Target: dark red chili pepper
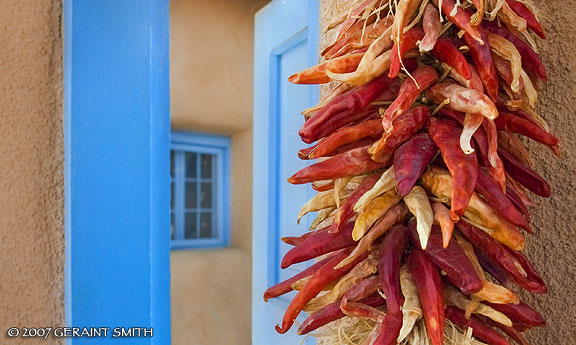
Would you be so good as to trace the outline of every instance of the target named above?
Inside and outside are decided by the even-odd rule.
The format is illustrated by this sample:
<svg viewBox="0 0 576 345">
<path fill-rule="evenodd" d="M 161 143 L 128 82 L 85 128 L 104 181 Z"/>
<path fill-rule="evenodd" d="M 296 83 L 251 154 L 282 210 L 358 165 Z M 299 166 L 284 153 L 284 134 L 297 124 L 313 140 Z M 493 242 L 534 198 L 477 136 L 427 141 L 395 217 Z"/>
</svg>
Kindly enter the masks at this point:
<svg viewBox="0 0 576 345">
<path fill-rule="evenodd" d="M 535 310 L 527 304 L 521 301 L 519 304 L 496 304 L 485 302 L 488 305 L 501 312 L 507 316 L 513 323 L 514 326 L 518 323 L 536 327 L 545 326 L 546 322 L 540 313 Z"/>
<path fill-rule="evenodd" d="M 526 188 L 536 194 L 542 197 L 550 197 L 550 187 L 547 181 L 535 172 L 532 169 L 521 163 L 511 154 L 499 147 L 498 153 L 504 164 L 505 169 L 508 174 Z"/>
<path fill-rule="evenodd" d="M 410 192 L 418 179 L 426 167 L 434 157 L 439 150 L 426 133 L 422 133 L 414 136 L 408 141 L 399 147 L 394 154 L 394 173 L 400 195 L 404 196 Z"/>
<path fill-rule="evenodd" d="M 352 231 L 354 226 L 354 222 L 349 222 L 340 233 L 335 234 L 327 232 L 328 231 L 317 232 L 305 239 L 304 241 L 288 251 L 283 258 L 281 265 L 282 270 L 294 264 L 306 261 L 327 253 L 346 248 L 352 247 L 356 245 L 356 243 L 352 238 Z"/>
<path fill-rule="evenodd" d="M 559 144 L 558 138 L 542 129 L 541 127 L 534 124 L 534 123 L 523 118 L 510 113 L 500 111 L 498 116 L 494 121 L 498 130 L 514 132 L 523 135 L 543 144 L 550 146 L 558 146 Z"/>
<path fill-rule="evenodd" d="M 464 39 L 470 50 L 470 54 L 475 65 L 478 73 L 482 80 L 487 94 L 493 102 L 496 102 L 498 98 L 498 75 L 492 57 L 492 53 L 488 43 L 487 36 L 482 27 L 476 27 L 478 30 L 484 43 L 483 45 L 469 35 L 464 33 Z"/>
<path fill-rule="evenodd" d="M 388 311 L 388 312 L 382 321 L 382 329 L 379 336 L 374 343 L 374 345 L 396 345 L 399 334 L 402 327 L 403 321 L 402 323 L 403 317 L 400 311 L 396 312 L 392 312 Z"/>
<path fill-rule="evenodd" d="M 476 318 L 487 325 L 494 328 L 498 328 L 506 334 L 513 340 L 520 345 L 530 345 L 527 341 L 518 330 L 511 326 L 506 326 L 499 323 L 483 315 L 475 315 Z"/>
<path fill-rule="evenodd" d="M 394 102 L 386 109 L 382 119 L 382 127 L 389 133 L 394 124 L 393 121 L 406 112 L 414 103 L 418 96 L 430 86 L 434 84 L 438 81 L 438 74 L 436 70 L 429 66 L 425 66 L 418 69 L 413 73 L 412 78 L 407 78 L 402 84 L 399 91 L 398 96 Z"/>
<path fill-rule="evenodd" d="M 482 167 L 478 172 L 478 177 L 476 187 L 476 189 L 488 202 L 502 217 L 511 223 L 533 234 L 533 232 L 525 218 L 523 216 L 510 201 L 507 196 L 500 187 Z"/>
<path fill-rule="evenodd" d="M 437 268 L 421 250 L 415 248 L 407 259 L 407 266 L 416 284 L 423 310 L 424 317 L 429 336 L 433 345 L 442 345 L 444 338 L 444 302 L 441 278 Z"/>
<path fill-rule="evenodd" d="M 401 260 L 408 241 L 408 229 L 402 225 L 396 225 L 389 230 L 380 247 L 379 254 L 379 262 L 378 269 L 382 291 L 386 297 L 386 302 L 388 313 L 401 313 L 401 306 L 403 305 L 404 299 L 399 285 L 400 277 Z"/>
<path fill-rule="evenodd" d="M 297 294 L 292 301 L 285 312 L 282 322 L 282 326 L 276 325 L 275 329 L 278 333 L 283 334 L 287 332 L 292 326 L 295 320 L 304 307 L 310 300 L 318 295 L 322 290 L 326 286 L 333 281 L 349 272 L 350 270 L 367 257 L 368 253 L 361 256 L 353 262 L 338 269 L 334 269 L 339 263 L 351 253 L 352 248 L 348 248 L 343 250 L 332 256 L 328 262 L 317 271 Z"/>
<path fill-rule="evenodd" d="M 510 345 L 510 343 L 499 333 L 480 321 L 475 316 L 471 316 L 470 319 L 466 319 L 464 311 L 458 309 L 447 305 L 445 312 L 447 318 L 464 331 L 469 327 L 471 327 L 473 336 L 478 339 L 485 342 L 490 345 Z"/>
<path fill-rule="evenodd" d="M 499 265 L 496 264 L 483 253 L 477 249 L 475 249 L 475 253 L 482 268 L 488 273 L 502 285 L 510 290 L 513 286 L 513 285 L 505 270 Z"/>
<path fill-rule="evenodd" d="M 393 81 L 385 76 L 381 76 L 364 85 L 336 97 L 304 123 L 299 133 L 302 140 L 306 143 L 311 143 L 321 138 L 339 128 L 345 125 L 366 117 L 372 114 L 374 109 L 373 107 L 368 107 L 370 103 L 377 99 L 385 91 L 389 89 Z M 357 115 L 357 113 L 362 113 L 362 115 Z"/>
<path fill-rule="evenodd" d="M 430 118 L 429 134 L 434 143 L 438 146 L 444 160 L 453 179 L 453 183 L 451 203 L 451 217 L 456 222 L 463 214 L 475 189 L 478 172 L 478 164 L 476 155 L 470 154 L 465 154 L 460 147 L 460 138 L 461 130 L 446 123 L 436 118 Z"/>
<path fill-rule="evenodd" d="M 372 188 L 379 179 L 381 175 L 377 174 L 367 176 L 362 182 L 354 191 L 344 202 L 341 206 L 336 215 L 329 231 L 332 233 L 336 233 L 342 230 L 347 221 L 353 217 L 355 213 L 353 208 L 356 203 L 362 196 L 365 193 Z"/>
<path fill-rule="evenodd" d="M 379 284 L 379 280 L 378 276 L 373 276 L 359 282 L 344 294 L 341 301 L 340 308 L 346 315 L 351 316 L 368 318 L 375 321 L 380 322 L 384 315 L 383 312 L 373 307 L 360 302 L 363 299 L 378 291 Z"/>
<path fill-rule="evenodd" d="M 396 148 L 408 140 L 423 127 L 430 116 L 430 111 L 428 107 L 424 106 L 414 108 L 410 109 L 393 121 L 394 130 L 389 134 L 384 133 L 383 137 L 380 140 L 370 147 L 369 152 L 372 156 L 373 160 L 385 162 L 393 154 Z"/>
<path fill-rule="evenodd" d="M 459 230 L 473 245 L 476 249 L 487 257 L 494 264 L 504 270 L 514 283 L 530 292 L 543 293 L 548 289 L 542 279 L 528 261 L 516 251 L 511 250 L 499 242 L 483 231 L 465 222 L 461 221 L 456 224 Z M 526 278 L 520 271 L 518 265 L 529 275 Z"/>
<path fill-rule="evenodd" d="M 481 33 L 477 30 L 480 29 L 476 26 L 471 25 L 471 17 L 463 8 L 456 6 L 455 0 L 442 0 L 441 10 L 448 19 L 453 23 L 460 29 L 465 31 L 469 37 L 481 44 L 482 40 L 486 46 L 487 45 L 487 41 L 485 37 L 482 37 Z M 438 7 L 439 3 L 439 0 L 433 0 L 434 4 Z"/>
<path fill-rule="evenodd" d="M 395 78 L 398 74 L 400 70 L 401 66 L 402 56 L 408 51 L 417 47 L 417 42 L 424 38 L 424 30 L 420 27 L 414 27 L 404 33 L 402 37 L 402 41 L 398 44 L 394 43 L 391 51 L 390 60 L 390 68 L 388 76 L 390 78 Z"/>
<path fill-rule="evenodd" d="M 361 122 L 359 124 L 339 129 L 333 133 L 319 141 L 317 144 L 310 148 L 304 149 L 299 151 L 299 157 L 302 159 L 314 159 L 326 156 L 338 148 L 344 145 L 356 142 L 367 137 L 380 137 L 383 132 L 380 118 Z"/>
<path fill-rule="evenodd" d="M 524 119 L 539 127 L 544 130 L 544 127 L 537 121 L 525 111 L 519 108 L 515 110 L 511 110 L 507 107 L 506 102 L 506 100 L 499 98 L 498 102 L 496 104 L 499 112 L 508 113 L 515 115 Z"/>
<path fill-rule="evenodd" d="M 522 212 L 526 220 L 530 223 L 530 215 L 529 211 L 527 207 L 520 196 L 511 188 L 507 186 L 506 190 L 506 194 L 509 199 L 514 205 L 518 210 Z"/>
<path fill-rule="evenodd" d="M 526 43 L 521 39 L 516 36 L 504 27 L 499 25 L 495 22 L 483 21 L 483 27 L 489 32 L 500 35 L 507 39 L 515 45 L 522 57 L 522 64 L 525 70 L 534 72 L 542 81 L 547 82 L 547 72 L 539 55 L 532 49 L 530 45 Z"/>
<path fill-rule="evenodd" d="M 338 320 L 346 315 L 340 309 L 341 300 L 327 305 L 315 312 L 306 319 L 298 329 L 298 334 L 301 335 L 306 334 L 319 328 L 329 323 Z M 385 299 L 378 293 L 374 293 L 374 294 L 359 301 L 359 302 L 375 308 L 379 307 L 385 304 Z"/>
<path fill-rule="evenodd" d="M 311 276 L 321 268 L 325 264 L 326 264 L 330 257 L 328 257 L 311 266 L 296 275 L 269 288 L 264 292 L 264 301 L 268 301 L 269 299 L 277 297 L 285 294 L 289 292 L 293 291 L 292 285 L 296 282 L 306 277 Z"/>
<path fill-rule="evenodd" d="M 520 17 L 526 20 L 527 26 L 536 34 L 542 39 L 546 39 L 545 34 L 540 24 L 533 13 L 531 12 L 529 8 L 522 3 L 518 1 L 514 0 L 506 0 L 511 9 Z"/>
<path fill-rule="evenodd" d="M 435 265 L 441 268 L 448 276 L 454 280 L 464 293 L 469 294 L 478 292 L 482 289 L 483 283 L 471 262 L 466 254 L 460 247 L 456 241 L 450 241 L 446 248 L 443 247 L 443 242 L 441 230 L 437 225 L 433 225 L 428 241 L 426 249 L 423 251 Z M 415 222 L 412 222 L 409 226 L 411 242 L 420 249 L 421 245 L 417 231 Z"/>
<path fill-rule="evenodd" d="M 452 67 L 456 72 L 467 80 L 471 80 L 472 74 L 469 64 L 464 56 L 458 49 L 451 39 L 444 37 L 440 37 L 436 42 L 435 46 L 431 52 L 433 56 Z"/>
<path fill-rule="evenodd" d="M 367 151 L 368 147 L 360 147 L 337 155 L 333 157 L 306 167 L 302 169 L 289 178 L 288 182 L 292 184 L 303 184 L 316 181 L 325 180 L 329 180 L 349 176 L 355 176 L 381 168 L 388 162 L 386 161 L 381 163 L 373 161 L 370 155 Z M 388 161 L 392 159 L 390 157 Z"/>
</svg>

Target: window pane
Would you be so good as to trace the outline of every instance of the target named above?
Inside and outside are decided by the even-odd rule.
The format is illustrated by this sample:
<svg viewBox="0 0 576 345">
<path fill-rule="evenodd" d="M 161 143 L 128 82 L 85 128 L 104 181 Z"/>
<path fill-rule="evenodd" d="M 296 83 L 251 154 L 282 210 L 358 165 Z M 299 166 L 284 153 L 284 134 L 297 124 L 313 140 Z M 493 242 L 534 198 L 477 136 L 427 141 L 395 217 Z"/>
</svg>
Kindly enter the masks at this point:
<svg viewBox="0 0 576 345">
<path fill-rule="evenodd" d="M 202 208 L 212 208 L 212 183 L 201 183 L 200 206 Z"/>
<path fill-rule="evenodd" d="M 175 238 L 175 217 L 174 212 L 171 212 L 170 217 L 170 235 L 172 240 L 176 239 Z"/>
<path fill-rule="evenodd" d="M 175 154 L 174 151 L 170 151 L 170 175 L 173 179 L 174 175 L 174 158 Z"/>
<path fill-rule="evenodd" d="M 186 190 L 185 193 L 185 208 L 197 208 L 197 183 L 195 182 L 186 182 L 185 185 Z"/>
<path fill-rule="evenodd" d="M 215 237 L 212 232 L 212 214 L 207 212 L 203 212 L 201 213 L 200 224 L 200 238 L 211 238 Z"/>
<path fill-rule="evenodd" d="M 198 158 L 196 153 L 190 152 L 186 152 L 185 155 L 186 172 L 185 176 L 188 178 L 193 178 L 197 177 L 197 160 Z"/>
<path fill-rule="evenodd" d="M 204 178 L 211 178 L 212 176 L 212 162 L 213 156 L 208 154 L 202 154 L 201 157 L 201 177 Z"/>
<path fill-rule="evenodd" d="M 194 212 L 186 212 L 185 215 L 185 239 L 193 239 L 197 238 L 197 228 L 196 224 L 197 218 L 197 214 Z"/>
</svg>

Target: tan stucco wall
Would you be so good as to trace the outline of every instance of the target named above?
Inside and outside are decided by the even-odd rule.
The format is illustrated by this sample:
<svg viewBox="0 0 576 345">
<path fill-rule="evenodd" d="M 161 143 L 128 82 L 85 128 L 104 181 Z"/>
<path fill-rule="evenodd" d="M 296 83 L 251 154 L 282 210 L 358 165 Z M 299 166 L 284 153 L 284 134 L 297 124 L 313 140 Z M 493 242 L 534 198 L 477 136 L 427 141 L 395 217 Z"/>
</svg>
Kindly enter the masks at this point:
<svg viewBox="0 0 576 345">
<path fill-rule="evenodd" d="M 0 339 L 0 343 L 8 343 L 4 334 L 9 326 L 58 326 L 64 324 L 64 264 L 63 173 L 62 76 L 61 2 L 52 0 L 26 0 L 20 1 L 0 0 L 0 213 Z M 61 344 L 60 340 L 51 339 L 26 341 L 19 339 L 11 343 L 22 343 Z"/>
<path fill-rule="evenodd" d="M 231 344 L 246 345 L 251 344 L 251 211 L 252 171 L 252 123 L 253 21 L 254 13 L 267 1 L 249 0 L 219 0 L 213 1 L 171 0 L 171 112 L 173 129 L 195 131 L 228 135 L 232 138 L 231 171 L 231 243 L 229 248 L 208 250 L 180 250 L 171 252 L 172 339 L 174 345 L 189 345 Z"/>
<path fill-rule="evenodd" d="M 540 52 L 549 71 L 549 82 L 543 86 L 540 95 L 540 104 L 536 110 L 549 122 L 552 130 L 562 141 L 563 158 L 559 159 L 541 145 L 530 143 L 529 148 L 535 162 L 535 169 L 550 181 L 553 194 L 550 199 L 542 199 L 539 206 L 532 208 L 532 216 L 537 235 L 528 237 L 526 254 L 547 281 L 550 290 L 548 295 L 532 295 L 523 293 L 522 298 L 542 312 L 548 323 L 547 328 L 539 328 L 528 332 L 527 337 L 533 345 L 576 344 L 576 312 L 574 306 L 576 298 L 576 144 L 574 139 L 576 135 L 576 29 L 576 2 L 572 0 L 558 0 L 556 1 L 536 1 L 543 15 L 542 22 L 548 36 L 546 41 L 539 40 Z M 331 2 L 342 0 L 321 0 L 321 29 L 325 27 Z M 321 46 L 326 43 L 326 36 Z"/>
</svg>

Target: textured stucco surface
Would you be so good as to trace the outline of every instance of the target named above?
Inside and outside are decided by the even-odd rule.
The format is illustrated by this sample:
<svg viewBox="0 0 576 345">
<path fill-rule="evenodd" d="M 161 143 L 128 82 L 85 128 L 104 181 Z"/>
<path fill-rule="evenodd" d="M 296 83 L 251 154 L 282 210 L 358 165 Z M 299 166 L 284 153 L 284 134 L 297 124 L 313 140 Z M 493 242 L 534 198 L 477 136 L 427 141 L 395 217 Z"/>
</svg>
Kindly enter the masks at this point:
<svg viewBox="0 0 576 345">
<path fill-rule="evenodd" d="M 62 96 L 62 79 L 61 2 L 52 0 L 28 0 L 18 1 L 0 0 L 0 223 L 0 343 L 18 343 L 60 344 L 60 339 L 7 341 L 4 334 L 9 326 L 60 326 L 64 324 L 64 284 L 63 153 Z"/>
<path fill-rule="evenodd" d="M 176 250 L 171 252 L 172 343 L 176 345 L 189 345 L 230 344 L 247 345 L 251 343 L 251 263 L 252 117 L 253 33 L 254 13 L 267 1 L 249 0 L 219 0 L 215 1 L 171 0 L 171 113 L 173 129 L 223 134 L 232 137 L 231 161 L 231 243 L 229 248 L 204 250 Z"/>
<path fill-rule="evenodd" d="M 539 328 L 528 332 L 527 337 L 533 345 L 576 344 L 576 312 L 573 305 L 576 300 L 576 147 L 574 140 L 576 129 L 576 28 L 576 2 L 572 0 L 536 1 L 542 13 L 542 23 L 549 38 L 545 41 L 538 40 L 540 51 L 549 73 L 549 82 L 543 85 L 537 110 L 549 123 L 553 133 L 559 137 L 562 143 L 563 158 L 559 159 L 543 146 L 530 143 L 528 147 L 533 156 L 536 170 L 550 181 L 553 195 L 548 199 L 539 199 L 540 205 L 531 209 L 536 236 L 528 236 L 526 254 L 547 281 L 550 292 L 546 295 L 532 295 L 523 293 L 522 298 L 542 312 L 548 323 L 547 328 Z M 336 18 L 335 11 L 345 10 L 345 4 L 338 0 L 321 0 L 321 30 L 325 27 L 329 17 Z M 322 35 L 321 48 L 326 45 L 332 33 Z M 338 1 L 338 6 L 331 6 L 334 1 Z"/>
</svg>

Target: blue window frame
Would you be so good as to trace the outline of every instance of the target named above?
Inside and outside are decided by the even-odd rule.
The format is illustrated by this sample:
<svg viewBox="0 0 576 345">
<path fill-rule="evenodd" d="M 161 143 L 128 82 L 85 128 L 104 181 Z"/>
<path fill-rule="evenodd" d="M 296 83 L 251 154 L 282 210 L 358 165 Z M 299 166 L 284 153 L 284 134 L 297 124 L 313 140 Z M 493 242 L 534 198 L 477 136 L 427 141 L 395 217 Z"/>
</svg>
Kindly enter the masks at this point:
<svg viewBox="0 0 576 345">
<path fill-rule="evenodd" d="M 220 247 L 229 245 L 229 202 L 230 138 L 222 136 L 185 132 L 172 132 L 171 151 L 171 221 L 170 232 L 172 249 Z"/>
</svg>

